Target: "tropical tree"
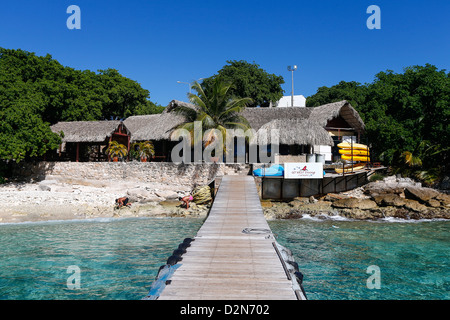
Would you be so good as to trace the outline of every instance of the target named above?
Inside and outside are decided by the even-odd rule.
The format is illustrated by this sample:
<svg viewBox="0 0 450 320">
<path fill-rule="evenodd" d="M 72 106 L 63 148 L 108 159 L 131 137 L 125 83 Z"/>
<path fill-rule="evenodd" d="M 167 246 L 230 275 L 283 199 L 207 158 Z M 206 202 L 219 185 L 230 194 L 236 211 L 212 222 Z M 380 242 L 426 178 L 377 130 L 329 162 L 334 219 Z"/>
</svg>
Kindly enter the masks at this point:
<svg viewBox="0 0 450 320">
<path fill-rule="evenodd" d="M 35 53 L 19 50 L 0 48 L 0 161 L 5 160 L 21 161 L 41 156 L 50 150 L 57 148 L 61 141 L 59 136 L 51 131 L 50 126 L 60 121 L 82 121 L 101 120 L 113 118 L 124 118 L 131 115 L 157 113 L 161 112 L 163 108 L 149 101 L 149 91 L 142 88 L 137 82 L 123 76 L 116 70 L 112 69 L 101 70 L 97 72 L 86 70 L 82 71 L 63 66 L 49 54 L 39 57 Z"/>
<path fill-rule="evenodd" d="M 444 164 L 443 166 L 441 161 L 445 161 L 445 153 L 449 151 L 450 147 L 442 147 L 442 146 L 430 143 L 430 141 L 425 140 L 418 143 L 416 147 L 411 151 L 407 150 L 405 151 L 397 150 L 394 156 L 393 166 L 392 169 L 393 173 L 399 173 L 408 176 L 414 177 L 430 185 L 438 181 L 441 175 L 445 170 Z"/>
<path fill-rule="evenodd" d="M 423 66 L 413 66 L 405 68 L 403 73 L 395 73 L 390 70 L 378 73 L 372 83 L 363 84 L 342 81 L 338 84 L 329 88 L 325 87 L 318 88 L 317 93 L 307 98 L 306 103 L 307 107 L 313 107 L 341 100 L 348 100 L 361 116 L 366 126 L 366 136 L 372 145 L 372 151 L 375 157 L 389 164 L 395 165 L 402 152 L 408 151 L 412 154 L 404 153 L 403 159 L 407 158 L 410 164 L 417 164 L 417 147 L 423 141 L 435 146 L 446 146 L 450 137 L 450 73 L 429 64 Z M 443 151 L 433 157 L 433 161 L 429 158 L 425 161 L 421 159 L 427 167 L 432 161 L 435 167 L 443 167 L 444 172 L 449 170 L 448 161 L 450 154 L 448 149 L 443 148 Z"/>
<path fill-rule="evenodd" d="M 220 139 L 219 132 L 222 138 L 223 150 L 225 149 L 227 135 L 226 133 L 227 129 L 241 129 L 246 132 L 250 127 L 248 122 L 240 113 L 247 105 L 252 103 L 252 99 L 247 97 L 241 98 L 237 98 L 231 95 L 232 83 L 225 81 L 220 77 L 215 77 L 212 82 L 208 92 L 205 92 L 205 88 L 198 82 L 194 82 L 191 87 L 197 94 L 190 93 L 188 96 L 191 103 L 195 105 L 195 109 L 185 106 L 178 106 L 176 112 L 185 115 L 186 121 L 177 128 L 188 130 L 191 134 L 191 140 L 193 144 L 199 144 L 202 140 L 205 147 Z M 201 123 L 201 132 L 196 132 L 195 127 L 195 122 Z"/>
<path fill-rule="evenodd" d="M 233 83 L 233 86 L 229 90 L 230 94 L 240 98 L 251 98 L 252 102 L 248 104 L 248 107 L 255 107 L 259 106 L 264 107 L 268 107 L 272 101 L 274 103 L 281 99 L 284 91 L 281 86 L 281 85 L 285 83 L 283 77 L 268 73 L 257 64 L 248 62 L 243 60 L 238 61 L 234 60 L 229 60 L 225 66 L 220 70 L 219 70 L 217 75 L 204 79 L 201 86 L 208 95 L 213 88 L 215 79 L 219 77 L 226 81 Z"/>
<path fill-rule="evenodd" d="M 327 87 L 323 86 L 318 88 L 317 92 L 313 95 L 307 98 L 306 103 L 306 107 L 315 107 L 329 103 L 338 101 L 345 100 L 349 101 L 353 107 L 358 108 L 358 106 L 364 104 L 367 92 L 367 88 L 358 82 L 352 81 L 350 82 L 342 81 L 337 84 L 331 87 Z"/>
</svg>

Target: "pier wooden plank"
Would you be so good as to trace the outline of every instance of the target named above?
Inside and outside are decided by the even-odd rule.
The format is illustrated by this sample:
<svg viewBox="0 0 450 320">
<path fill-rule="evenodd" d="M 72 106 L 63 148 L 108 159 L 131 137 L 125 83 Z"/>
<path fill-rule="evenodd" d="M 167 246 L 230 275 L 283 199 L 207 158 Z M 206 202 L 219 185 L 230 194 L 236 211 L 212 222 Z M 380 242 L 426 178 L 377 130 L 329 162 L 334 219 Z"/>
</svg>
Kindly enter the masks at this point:
<svg viewBox="0 0 450 320">
<path fill-rule="evenodd" d="M 264 217 L 254 181 L 252 176 L 224 176 L 211 209 L 208 217 L 196 235 L 195 239 L 182 257 L 181 265 L 175 272 L 171 278 L 171 283 L 165 287 L 159 298 L 161 300 L 181 299 L 192 300 L 214 299 L 225 300 L 297 300 L 291 281 L 287 277 L 280 260 L 272 244 L 274 240 L 267 222 Z M 242 231 L 247 228 L 254 229 L 247 233 Z"/>
</svg>

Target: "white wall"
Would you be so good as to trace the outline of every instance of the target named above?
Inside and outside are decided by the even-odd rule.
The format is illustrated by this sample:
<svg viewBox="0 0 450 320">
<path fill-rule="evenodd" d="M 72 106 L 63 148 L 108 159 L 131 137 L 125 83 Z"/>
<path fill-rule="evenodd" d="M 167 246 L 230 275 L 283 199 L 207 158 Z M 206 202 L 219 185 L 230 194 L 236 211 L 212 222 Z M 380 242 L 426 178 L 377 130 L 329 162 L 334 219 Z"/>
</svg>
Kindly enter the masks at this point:
<svg viewBox="0 0 450 320">
<path fill-rule="evenodd" d="M 357 137 L 355 136 L 342 136 L 342 142 L 346 142 L 351 143 L 353 139 L 353 143 L 357 143 Z"/>
<path fill-rule="evenodd" d="M 317 154 L 323 154 L 325 158 L 325 161 L 332 161 L 332 155 L 331 146 L 321 145 L 315 145 L 314 148 L 314 153 Z"/>
</svg>

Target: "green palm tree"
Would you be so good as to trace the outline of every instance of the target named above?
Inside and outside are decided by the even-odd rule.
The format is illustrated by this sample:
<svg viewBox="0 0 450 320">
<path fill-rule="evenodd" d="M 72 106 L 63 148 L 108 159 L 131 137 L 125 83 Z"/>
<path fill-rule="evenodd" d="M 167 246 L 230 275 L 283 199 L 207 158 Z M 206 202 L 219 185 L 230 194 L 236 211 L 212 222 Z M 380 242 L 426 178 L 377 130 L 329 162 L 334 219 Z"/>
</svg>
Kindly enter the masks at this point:
<svg viewBox="0 0 450 320">
<path fill-rule="evenodd" d="M 431 185 L 440 179 L 440 172 L 442 169 L 438 164 L 438 158 L 446 153 L 450 148 L 443 148 L 439 145 L 432 144 L 430 141 L 424 140 L 418 143 L 412 152 L 410 151 L 403 151 L 400 156 L 400 162 L 398 162 L 398 168 L 394 168 L 394 172 L 405 174 L 409 176 L 414 177 L 429 185 Z"/>
<path fill-rule="evenodd" d="M 431 162 L 432 158 L 437 155 L 441 153 L 445 152 L 449 150 L 449 148 L 443 148 L 439 145 L 432 144 L 429 140 L 423 140 L 418 143 L 412 152 L 408 151 L 402 152 L 401 156 L 403 159 L 404 163 L 410 167 L 421 167 L 424 161 L 427 162 Z"/>
<path fill-rule="evenodd" d="M 403 159 L 404 163 L 410 167 L 418 167 L 422 166 L 422 159 L 417 155 L 416 154 L 409 151 L 403 151 L 401 155 Z"/>
<path fill-rule="evenodd" d="M 239 113 L 247 106 L 252 103 L 252 98 L 237 98 L 231 96 L 232 83 L 224 82 L 221 77 L 216 77 L 213 81 L 210 93 L 206 94 L 204 89 L 201 84 L 196 81 L 192 84 L 191 88 L 197 92 L 197 94 L 190 93 L 188 96 L 190 101 L 196 108 L 191 108 L 183 106 L 178 106 L 176 112 L 184 114 L 186 118 L 186 122 L 180 125 L 178 128 L 188 130 L 191 134 L 193 145 L 203 140 L 204 147 L 217 140 L 218 136 L 215 130 L 207 131 L 210 129 L 217 129 L 222 134 L 224 149 L 226 144 L 226 129 L 241 129 L 245 131 L 250 128 L 249 122 Z M 201 121 L 202 132 L 194 136 L 194 122 Z M 205 137 L 201 137 L 203 133 L 207 133 Z"/>
</svg>

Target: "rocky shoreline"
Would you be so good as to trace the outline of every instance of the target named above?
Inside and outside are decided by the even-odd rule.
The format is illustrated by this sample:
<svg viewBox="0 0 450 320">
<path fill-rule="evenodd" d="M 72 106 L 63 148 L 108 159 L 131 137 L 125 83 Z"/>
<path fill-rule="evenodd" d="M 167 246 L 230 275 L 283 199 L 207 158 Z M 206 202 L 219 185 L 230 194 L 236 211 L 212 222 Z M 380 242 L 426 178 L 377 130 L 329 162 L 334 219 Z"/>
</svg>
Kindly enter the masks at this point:
<svg viewBox="0 0 450 320">
<path fill-rule="evenodd" d="M 102 218 L 149 217 L 206 217 L 210 206 L 192 204 L 188 210 L 182 207 L 178 197 L 186 195 L 191 191 L 189 186 L 177 185 L 172 185 L 164 183 L 139 183 L 116 181 L 105 181 L 82 179 L 64 179 L 51 178 L 36 182 L 11 182 L 0 186 L 0 223 L 14 223 L 61 220 L 76 220 Z M 115 199 L 124 196 L 130 198 L 131 206 L 117 209 L 115 205 Z"/>
<path fill-rule="evenodd" d="M 58 220 L 139 217 L 193 217 L 202 218 L 207 216 L 210 206 L 192 203 L 188 210 L 182 207 L 178 197 L 186 195 L 191 191 L 189 186 L 160 183 L 139 183 L 116 181 L 106 181 L 79 179 L 60 179 L 50 177 L 44 180 L 35 182 L 13 182 L 0 185 L 0 223 L 13 223 Z M 424 188 L 410 179 L 388 177 L 381 181 L 373 182 L 351 191 L 337 194 L 328 194 L 322 197 L 298 198 L 285 202 L 261 201 L 266 219 L 296 219 L 307 215 L 324 219 L 334 217 L 341 217 L 358 220 L 375 220 L 390 217 L 404 219 L 450 219 L 450 195 L 430 188 Z M 130 197 L 131 207 L 115 209 L 115 199 L 124 196 Z"/>
<path fill-rule="evenodd" d="M 261 201 L 266 219 L 297 219 L 306 215 L 324 219 L 336 216 L 359 220 L 376 220 L 386 218 L 396 218 L 409 220 L 430 219 L 450 219 L 450 195 L 431 188 L 426 188 L 408 178 L 398 178 L 391 176 L 380 181 L 372 182 L 351 191 L 337 194 L 328 194 L 319 198 L 296 198 L 289 202 L 281 202 Z"/>
</svg>

